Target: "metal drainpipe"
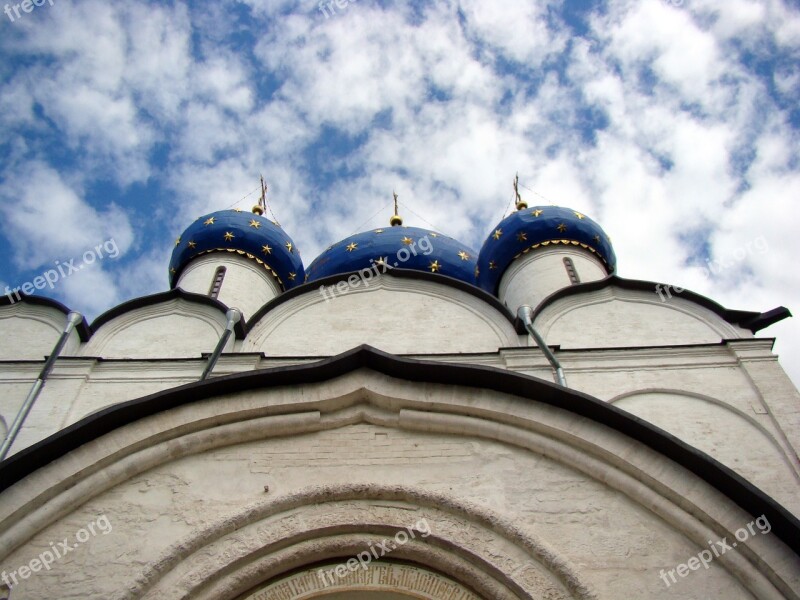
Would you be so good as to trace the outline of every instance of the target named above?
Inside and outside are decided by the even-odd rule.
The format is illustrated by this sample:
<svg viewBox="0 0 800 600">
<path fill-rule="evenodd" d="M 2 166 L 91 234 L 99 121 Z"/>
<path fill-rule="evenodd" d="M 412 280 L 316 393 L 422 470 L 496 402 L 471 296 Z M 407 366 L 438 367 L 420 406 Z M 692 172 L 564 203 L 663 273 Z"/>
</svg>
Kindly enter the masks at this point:
<svg viewBox="0 0 800 600">
<path fill-rule="evenodd" d="M 5 459 L 23 424 L 44 386 L 53 367 L 74 328 L 82 321 L 83 317 L 80 313 L 72 311 L 68 314 L 66 325 L 53 351 L 47 359 L 39 375 L 17 415 L 0 448 L 0 461 Z"/>
<path fill-rule="evenodd" d="M 566 381 L 563 370 L 558 360 L 540 335 L 535 329 L 532 322 L 532 309 L 529 305 L 524 305 L 519 307 L 517 315 L 523 323 L 528 332 L 532 335 L 556 372 L 558 383 L 564 387 L 568 387 Z"/>
<path fill-rule="evenodd" d="M 209 376 L 217 362 L 235 326 L 240 321 L 242 314 L 237 308 L 231 308 L 226 312 L 227 322 L 226 327 L 205 368 L 201 376 L 200 381 L 204 380 Z"/>
</svg>

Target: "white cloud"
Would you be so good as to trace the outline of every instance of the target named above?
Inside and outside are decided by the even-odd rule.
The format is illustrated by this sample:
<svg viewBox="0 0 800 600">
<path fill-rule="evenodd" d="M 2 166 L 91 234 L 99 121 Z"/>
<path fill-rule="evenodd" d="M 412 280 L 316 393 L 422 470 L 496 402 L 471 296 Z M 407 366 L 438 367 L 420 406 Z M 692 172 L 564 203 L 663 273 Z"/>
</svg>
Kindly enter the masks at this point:
<svg viewBox="0 0 800 600">
<path fill-rule="evenodd" d="M 526 0 L 508 0 L 500 5 L 496 5 L 479 0 L 466 0 L 460 3 L 460 8 L 466 16 L 466 28 L 468 35 L 473 36 L 503 56 L 523 64 L 529 68 L 535 68 L 541 65 L 548 56 L 562 52 L 566 45 L 568 37 L 565 32 L 549 28 L 547 18 L 551 3 L 533 3 Z"/>
<path fill-rule="evenodd" d="M 392 188 L 400 193 L 407 224 L 438 228 L 477 248 L 509 204 L 513 174 L 519 170 L 529 203 L 558 203 L 582 210 L 601 223 L 614 239 L 621 275 L 687 285 L 736 309 L 767 310 L 778 304 L 800 306 L 800 288 L 785 275 L 800 247 L 791 217 L 799 192 L 798 136 L 784 106 L 797 96 L 800 77 L 790 58 L 800 46 L 800 15 L 781 0 L 688 1 L 677 7 L 663 0 L 614 0 L 588 20 L 589 34 L 578 38 L 553 16 L 563 4 L 514 0 L 497 6 L 476 0 L 380 5 L 360 0 L 327 19 L 312 5 L 290 0 L 163 6 L 134 1 L 120 5 L 88 0 L 58 5 L 26 32 L 15 52 L 43 60 L 12 78 L 0 92 L 0 126 L 17 133 L 10 142 L 17 158 L 5 184 L 3 212 L 14 233 L 10 240 L 18 266 L 33 267 L 113 235 L 129 245 L 145 228 L 124 216 L 125 207 L 91 207 L 83 199 L 83 189 L 100 175 L 124 186 L 147 181 L 171 192 L 174 205 L 161 207 L 175 236 L 199 214 L 235 205 L 248 209 L 261 172 L 268 178 L 275 213 L 309 264 L 320 250 L 355 230 L 387 223 Z M 132 248 L 140 258 L 123 279 L 112 265 L 92 274 L 92 285 L 106 286 L 94 304 L 164 288 L 170 246 L 152 251 L 143 243 Z M 752 254 L 718 277 L 705 279 L 699 266 L 686 265 L 705 241 L 712 258 L 726 257 L 763 234 L 770 252 Z M 56 138 L 76 155 L 76 167 L 59 171 L 47 166 L 47 150 L 38 136 Z M 782 55 L 771 78 L 742 63 L 741 51 L 767 61 L 776 46 Z M 784 335 L 787 360 L 800 356 L 800 329 L 783 323 L 772 328 Z M 345 142 L 326 146 L 323 131 L 335 131 Z M 77 284 L 70 281 L 64 292 L 79 302 Z M 784 98 L 781 105 L 770 94 L 771 82 Z M 158 147 L 166 148 L 162 163 L 151 158 Z M 253 47 L 241 52 L 241 40 L 253 40 Z M 697 245 L 688 244 L 685 234 L 697 235 Z M 592 118 L 600 129 L 586 131 Z"/>
<path fill-rule="evenodd" d="M 2 190 L 0 209 L 11 233 L 10 241 L 15 248 L 14 261 L 22 269 L 32 269 L 52 264 L 56 260 L 76 256 L 113 237 L 123 253 L 131 245 L 133 238 L 132 228 L 123 211 L 113 204 L 100 212 L 82 200 L 82 190 L 71 188 L 55 170 L 39 162 L 17 165 L 16 170 L 5 173 L 6 180 Z"/>
</svg>

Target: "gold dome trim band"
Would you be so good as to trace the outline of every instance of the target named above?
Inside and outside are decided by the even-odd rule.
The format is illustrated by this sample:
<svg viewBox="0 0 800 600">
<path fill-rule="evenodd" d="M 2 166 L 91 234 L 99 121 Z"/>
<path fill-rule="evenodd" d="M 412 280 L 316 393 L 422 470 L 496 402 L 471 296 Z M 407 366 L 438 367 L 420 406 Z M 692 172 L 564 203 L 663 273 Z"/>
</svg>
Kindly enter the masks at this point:
<svg viewBox="0 0 800 600">
<path fill-rule="evenodd" d="M 525 249 L 513 257 L 512 261 L 515 260 L 525 254 L 540 247 L 545 247 L 551 244 L 572 245 L 579 246 L 590 251 L 598 256 L 602 261 L 606 267 L 609 267 L 608 262 L 600 252 L 594 248 L 584 243 L 575 240 L 557 239 L 544 241 L 531 246 Z"/>
<path fill-rule="evenodd" d="M 268 272 L 276 279 L 280 286 L 282 291 L 286 291 L 283 282 L 276 272 L 265 262 L 259 258 L 245 251 L 231 248 L 216 248 L 203 251 L 192 257 L 188 260 L 191 260 L 199 256 L 216 252 L 226 252 L 239 254 L 263 266 L 267 272 Z"/>
</svg>

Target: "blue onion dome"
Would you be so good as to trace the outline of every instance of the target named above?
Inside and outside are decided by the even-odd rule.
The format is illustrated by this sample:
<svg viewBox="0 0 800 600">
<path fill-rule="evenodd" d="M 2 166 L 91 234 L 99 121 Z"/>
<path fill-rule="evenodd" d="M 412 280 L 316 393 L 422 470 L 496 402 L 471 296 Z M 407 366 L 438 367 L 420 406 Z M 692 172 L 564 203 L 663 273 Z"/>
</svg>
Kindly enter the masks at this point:
<svg viewBox="0 0 800 600">
<path fill-rule="evenodd" d="M 371 269 L 378 273 L 388 272 L 395 268 L 422 271 L 447 276 L 474 285 L 477 254 L 473 249 L 454 239 L 439 233 L 415 227 L 399 226 L 402 221 L 396 214 L 392 219 L 393 226 L 375 229 L 353 235 L 332 245 L 315 259 L 307 269 L 307 281 L 314 281 L 333 275 Z"/>
<path fill-rule="evenodd" d="M 190 225 L 176 241 L 169 267 L 171 288 L 175 286 L 182 271 L 191 260 L 199 256 L 215 252 L 224 252 L 235 253 L 253 261 L 275 277 L 283 291 L 287 290 L 303 283 L 305 276 L 302 260 L 293 241 L 279 225 L 262 216 L 263 212 L 256 207 L 252 213 L 237 209 L 220 211 L 202 216 Z"/>
<path fill-rule="evenodd" d="M 478 262 L 478 286 L 492 294 L 496 294 L 500 279 L 510 264 L 516 259 L 533 250 L 552 245 L 565 245 L 578 246 L 593 253 L 601 260 L 609 274 L 614 272 L 616 264 L 616 257 L 609 238 L 603 230 L 596 222 L 579 212 L 568 208 L 553 206 L 539 206 L 528 208 L 524 203 L 518 204 L 518 210 L 506 218 L 497 225 L 484 243 L 480 252 Z"/>
</svg>

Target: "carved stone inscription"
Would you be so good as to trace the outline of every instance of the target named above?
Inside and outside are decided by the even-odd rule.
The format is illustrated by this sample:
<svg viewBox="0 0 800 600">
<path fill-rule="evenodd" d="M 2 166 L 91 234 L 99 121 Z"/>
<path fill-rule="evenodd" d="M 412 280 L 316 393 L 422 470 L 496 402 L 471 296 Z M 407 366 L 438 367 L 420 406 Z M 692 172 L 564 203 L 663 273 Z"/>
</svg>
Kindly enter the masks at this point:
<svg viewBox="0 0 800 600">
<path fill-rule="evenodd" d="M 366 569 L 347 570 L 346 575 L 332 579 L 320 574 L 316 569 L 299 573 L 266 586 L 242 599 L 245 600 L 296 600 L 323 599 L 330 593 L 366 591 L 381 592 L 408 593 L 409 597 L 427 600 L 482 600 L 482 598 L 450 579 L 439 574 L 409 565 L 382 562 L 370 564 Z M 324 568 L 325 572 L 336 565 L 332 565 Z"/>
</svg>

